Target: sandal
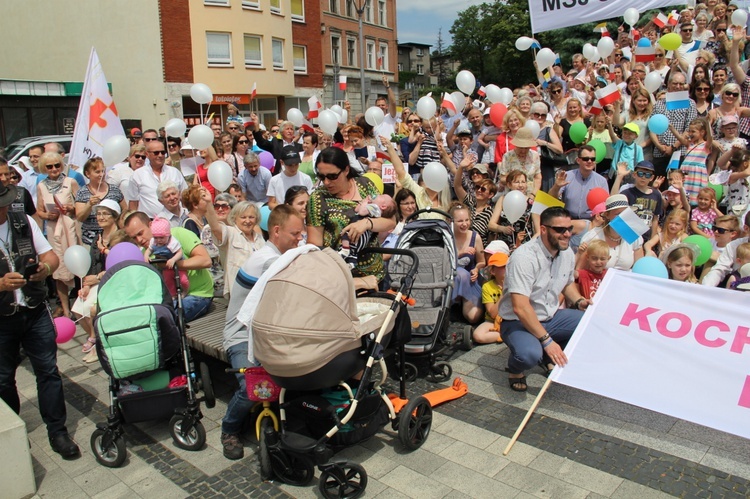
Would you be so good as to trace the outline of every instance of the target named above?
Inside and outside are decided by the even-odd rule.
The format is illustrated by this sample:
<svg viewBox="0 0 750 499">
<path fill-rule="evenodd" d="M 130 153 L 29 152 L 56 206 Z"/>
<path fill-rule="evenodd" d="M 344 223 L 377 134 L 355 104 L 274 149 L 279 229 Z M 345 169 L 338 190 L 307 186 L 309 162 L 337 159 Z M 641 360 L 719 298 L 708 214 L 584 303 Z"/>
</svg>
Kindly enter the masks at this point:
<svg viewBox="0 0 750 499">
<path fill-rule="evenodd" d="M 509 387 L 514 391 L 519 392 L 526 392 L 528 388 L 526 381 L 526 376 L 522 376 L 518 378 L 508 378 L 509 383 Z"/>
<path fill-rule="evenodd" d="M 96 339 L 97 338 L 93 338 L 89 337 L 84 343 L 82 347 L 82 352 L 84 353 L 88 353 L 95 347 Z"/>
</svg>

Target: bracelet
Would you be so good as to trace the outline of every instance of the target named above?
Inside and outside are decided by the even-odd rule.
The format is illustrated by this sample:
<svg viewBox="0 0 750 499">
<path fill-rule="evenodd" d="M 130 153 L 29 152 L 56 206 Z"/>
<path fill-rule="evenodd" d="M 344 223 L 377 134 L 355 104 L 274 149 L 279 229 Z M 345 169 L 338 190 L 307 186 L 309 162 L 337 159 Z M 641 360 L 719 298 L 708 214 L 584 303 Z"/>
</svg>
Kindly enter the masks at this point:
<svg viewBox="0 0 750 499">
<path fill-rule="evenodd" d="M 371 218 L 367 218 L 368 222 L 369 220 L 370 226 L 370 230 L 373 231 L 374 229 L 374 225 Z"/>
<path fill-rule="evenodd" d="M 545 341 L 549 339 L 550 339 L 550 337 L 549 333 L 546 333 L 543 337 L 539 338 L 539 341 L 543 343 Z"/>
<path fill-rule="evenodd" d="M 43 265 L 46 267 L 48 276 L 52 275 L 52 273 L 51 268 L 49 264 L 45 262 L 43 262 Z"/>
<path fill-rule="evenodd" d="M 575 308 L 578 310 L 580 310 L 580 305 L 581 303 L 586 301 L 586 299 L 582 297 L 583 298 L 579 298 L 575 303 Z"/>
<path fill-rule="evenodd" d="M 545 348 L 553 343 L 553 339 L 552 338 L 548 338 L 545 342 L 542 343 L 542 347 Z"/>
</svg>

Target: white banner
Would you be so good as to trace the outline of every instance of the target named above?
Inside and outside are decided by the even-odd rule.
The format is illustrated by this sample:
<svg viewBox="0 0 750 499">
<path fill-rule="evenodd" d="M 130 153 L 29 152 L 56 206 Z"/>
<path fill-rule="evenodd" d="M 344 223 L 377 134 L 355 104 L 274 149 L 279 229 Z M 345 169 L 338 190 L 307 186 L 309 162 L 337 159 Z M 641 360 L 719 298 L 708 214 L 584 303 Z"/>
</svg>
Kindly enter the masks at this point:
<svg viewBox="0 0 750 499">
<path fill-rule="evenodd" d="M 553 381 L 750 439 L 750 320 L 749 295 L 743 292 L 684 283 L 613 270 L 609 270 L 596 295 L 594 305 L 587 311 L 566 349 L 569 360 L 567 367 L 555 369 L 551 376 Z"/>
<path fill-rule="evenodd" d="M 109 91 L 108 84 L 95 49 L 92 47 L 81 96 L 70 152 L 67 159 L 68 163 L 82 168 L 87 160 L 96 156 L 101 157 L 103 153 L 103 146 L 106 140 L 117 135 L 125 135 L 114 101 Z"/>
<path fill-rule="evenodd" d="M 597 22 L 622 16 L 627 9 L 632 7 L 644 12 L 650 9 L 657 9 L 670 6 L 685 4 L 685 0 L 529 0 L 529 8 L 532 32 L 534 34 L 556 29 L 592 22 Z"/>
</svg>

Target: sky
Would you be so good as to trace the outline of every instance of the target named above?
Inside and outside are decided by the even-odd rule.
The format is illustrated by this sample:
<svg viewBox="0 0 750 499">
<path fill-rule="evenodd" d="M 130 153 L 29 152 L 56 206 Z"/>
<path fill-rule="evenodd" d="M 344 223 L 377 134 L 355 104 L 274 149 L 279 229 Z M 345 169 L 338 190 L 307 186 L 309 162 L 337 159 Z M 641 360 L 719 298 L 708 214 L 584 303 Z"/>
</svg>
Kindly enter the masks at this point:
<svg viewBox="0 0 750 499">
<path fill-rule="evenodd" d="M 412 42 L 428 44 L 432 45 L 431 51 L 436 49 L 438 31 L 442 26 L 442 35 L 445 48 L 450 45 L 451 37 L 449 31 L 459 11 L 464 10 L 472 5 L 480 4 L 484 0 L 468 0 L 461 2 L 453 0 L 405 0 L 397 1 L 397 34 L 399 43 L 407 43 Z"/>
</svg>

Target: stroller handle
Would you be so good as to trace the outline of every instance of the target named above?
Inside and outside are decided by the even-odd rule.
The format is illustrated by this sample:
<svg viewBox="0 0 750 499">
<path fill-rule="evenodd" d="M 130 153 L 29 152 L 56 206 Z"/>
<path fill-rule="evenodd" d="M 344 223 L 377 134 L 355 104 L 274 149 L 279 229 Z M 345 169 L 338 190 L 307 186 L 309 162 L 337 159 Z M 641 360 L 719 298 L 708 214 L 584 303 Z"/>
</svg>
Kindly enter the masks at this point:
<svg viewBox="0 0 750 499">
<path fill-rule="evenodd" d="M 424 213 L 437 213 L 445 217 L 449 220 L 452 220 L 452 216 L 448 213 L 442 210 L 430 207 L 420 209 L 413 213 L 405 219 L 405 222 L 409 222 L 415 219 L 420 215 Z"/>
<path fill-rule="evenodd" d="M 418 270 L 419 262 L 418 256 L 412 251 L 408 249 L 400 248 L 367 247 L 359 251 L 359 255 L 365 255 L 373 253 L 406 256 L 411 259 L 411 264 L 406 276 L 412 281 Z"/>
</svg>

